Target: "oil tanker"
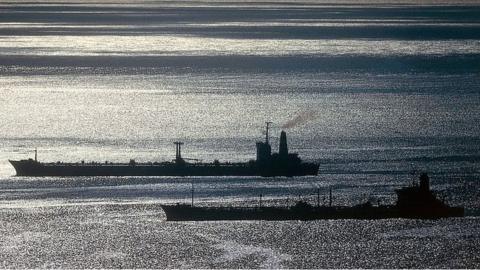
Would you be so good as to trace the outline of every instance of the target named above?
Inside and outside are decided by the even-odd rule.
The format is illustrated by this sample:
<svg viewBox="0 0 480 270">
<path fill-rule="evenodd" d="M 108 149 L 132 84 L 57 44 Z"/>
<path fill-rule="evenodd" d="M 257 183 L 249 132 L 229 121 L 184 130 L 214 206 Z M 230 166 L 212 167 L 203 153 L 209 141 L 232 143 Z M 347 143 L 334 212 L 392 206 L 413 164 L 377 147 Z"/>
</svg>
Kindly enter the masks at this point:
<svg viewBox="0 0 480 270">
<path fill-rule="evenodd" d="M 181 150 L 182 142 L 174 142 L 176 149 L 176 155 L 174 161 L 164 162 L 155 162 L 137 163 L 134 159 L 127 163 L 93 162 L 88 163 L 82 162 L 76 163 L 56 162 L 52 163 L 40 162 L 37 159 L 37 150 L 35 150 L 35 158 L 24 160 L 8 160 L 16 170 L 16 176 L 262 176 L 266 177 L 281 176 L 294 176 L 317 175 L 319 168 L 319 164 L 304 162 L 299 158 L 297 153 L 288 153 L 287 139 L 285 131 L 281 131 L 279 153 L 272 153 L 269 141 L 269 121 L 266 127 L 266 135 L 265 142 L 256 142 L 256 160 L 252 160 L 245 162 L 232 163 L 228 162 L 223 163 L 216 160 L 212 163 L 188 162 L 181 155 Z"/>
<path fill-rule="evenodd" d="M 220 206 L 216 207 L 202 207 L 193 205 L 193 195 L 191 204 L 162 205 L 168 221 L 197 221 L 220 220 L 305 220 L 328 219 L 380 219 L 399 218 L 422 219 L 435 219 L 451 217 L 464 217 L 464 207 L 452 207 L 437 198 L 435 194 L 430 190 L 429 182 L 429 178 L 427 174 L 420 175 L 420 185 L 416 184 L 396 190 L 397 198 L 396 204 L 392 205 L 373 205 L 369 202 L 353 206 L 332 206 L 332 197 L 330 189 L 330 201 L 329 205 L 320 205 L 318 200 L 317 206 L 301 201 L 290 207 L 261 207 L 224 207 Z"/>
</svg>

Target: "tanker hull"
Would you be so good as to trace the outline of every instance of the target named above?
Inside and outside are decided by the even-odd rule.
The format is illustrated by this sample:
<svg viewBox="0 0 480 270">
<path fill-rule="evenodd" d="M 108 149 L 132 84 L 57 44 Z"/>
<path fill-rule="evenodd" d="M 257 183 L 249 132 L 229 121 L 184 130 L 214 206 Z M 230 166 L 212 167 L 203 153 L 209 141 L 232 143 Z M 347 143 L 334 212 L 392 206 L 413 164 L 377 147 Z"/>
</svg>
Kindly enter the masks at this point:
<svg viewBox="0 0 480 270">
<path fill-rule="evenodd" d="M 181 204 L 176 205 L 162 205 L 168 221 L 198 221 L 221 220 L 305 220 L 328 219 L 363 219 L 367 220 L 378 219 L 405 218 L 414 219 L 435 219 L 451 217 L 464 217 L 464 209 L 460 207 L 454 207 L 414 209 L 401 209 L 394 205 L 388 206 L 367 206 L 361 205 L 349 207 L 308 206 L 304 207 L 295 206 L 290 208 L 284 207 L 193 207 L 189 205 Z"/>
<path fill-rule="evenodd" d="M 319 166 L 316 164 L 308 163 L 304 163 L 298 166 L 285 169 L 278 169 L 274 167 L 260 167 L 254 164 L 248 163 L 239 163 L 211 164 L 207 163 L 179 165 L 175 163 L 140 163 L 133 165 L 127 163 L 93 164 L 71 163 L 42 163 L 32 160 L 23 160 L 17 161 L 9 160 L 16 171 L 16 176 L 266 176 L 294 176 L 317 175 Z"/>
</svg>

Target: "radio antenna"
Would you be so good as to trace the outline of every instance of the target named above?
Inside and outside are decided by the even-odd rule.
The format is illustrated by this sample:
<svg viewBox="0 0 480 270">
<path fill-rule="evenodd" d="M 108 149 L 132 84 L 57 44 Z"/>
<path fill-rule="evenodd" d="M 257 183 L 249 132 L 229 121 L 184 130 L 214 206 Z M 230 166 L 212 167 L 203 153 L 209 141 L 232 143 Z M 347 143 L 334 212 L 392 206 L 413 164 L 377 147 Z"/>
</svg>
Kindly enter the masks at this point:
<svg viewBox="0 0 480 270">
<path fill-rule="evenodd" d="M 273 122 L 268 121 L 264 123 L 266 123 L 266 144 L 269 144 L 269 125 Z"/>
</svg>

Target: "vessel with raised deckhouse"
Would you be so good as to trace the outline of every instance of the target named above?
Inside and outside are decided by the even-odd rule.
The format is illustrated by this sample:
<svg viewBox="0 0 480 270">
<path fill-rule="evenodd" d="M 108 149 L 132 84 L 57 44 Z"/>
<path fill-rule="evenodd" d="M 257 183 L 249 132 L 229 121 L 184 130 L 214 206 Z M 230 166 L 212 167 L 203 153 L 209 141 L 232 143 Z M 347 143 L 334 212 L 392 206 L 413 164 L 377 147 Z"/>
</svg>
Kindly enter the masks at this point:
<svg viewBox="0 0 480 270">
<path fill-rule="evenodd" d="M 192 204 L 162 205 L 168 221 L 197 221 L 220 220 L 305 220 L 328 219 L 364 219 L 368 220 L 375 219 L 403 218 L 418 219 L 435 219 L 451 217 L 464 217 L 464 207 L 452 207 L 436 197 L 435 193 L 430 190 L 430 181 L 427 174 L 421 174 L 419 183 L 396 190 L 397 198 L 396 204 L 392 205 L 373 205 L 369 202 L 353 206 L 332 206 L 332 194 L 330 189 L 330 201 L 329 205 L 319 205 L 314 206 L 301 200 L 291 207 L 264 206 L 252 207 L 233 207 L 223 206 L 211 207 L 193 206 L 193 190 L 192 192 Z"/>
<path fill-rule="evenodd" d="M 86 163 L 82 161 L 77 163 L 59 162 L 41 162 L 37 160 L 37 150 L 35 150 L 35 158 L 24 160 L 9 160 L 15 169 L 17 176 L 262 176 L 266 177 L 281 176 L 295 176 L 318 175 L 319 165 L 314 163 L 304 162 L 298 157 L 298 153 L 288 153 L 287 139 L 285 131 L 281 131 L 279 153 L 272 153 L 269 141 L 269 122 L 267 122 L 265 142 L 256 142 L 257 151 L 256 160 L 251 160 L 247 162 L 238 162 L 236 163 L 215 161 L 210 163 L 194 162 L 188 162 L 187 159 L 182 158 L 181 149 L 183 142 L 174 142 L 176 149 L 176 155 L 174 161 L 160 162 L 155 162 L 137 163 L 134 159 L 127 163 L 96 162 Z"/>
</svg>

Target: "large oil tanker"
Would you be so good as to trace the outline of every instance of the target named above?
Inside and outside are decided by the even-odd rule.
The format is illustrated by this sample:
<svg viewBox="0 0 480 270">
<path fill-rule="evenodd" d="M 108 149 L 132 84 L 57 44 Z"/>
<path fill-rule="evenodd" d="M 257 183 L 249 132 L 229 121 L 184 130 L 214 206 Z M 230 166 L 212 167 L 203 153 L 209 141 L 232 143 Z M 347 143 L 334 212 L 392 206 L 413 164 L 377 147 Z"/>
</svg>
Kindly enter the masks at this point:
<svg viewBox="0 0 480 270">
<path fill-rule="evenodd" d="M 369 202 L 354 206 L 332 206 L 332 196 L 330 190 L 330 202 L 328 206 L 321 206 L 318 201 L 317 207 L 302 201 L 291 207 L 224 207 L 220 206 L 216 207 L 202 207 L 193 205 L 193 194 L 192 197 L 192 204 L 162 205 L 168 221 L 195 221 L 218 220 L 304 220 L 327 219 L 377 219 L 400 218 L 423 219 L 434 219 L 452 217 L 464 217 L 464 207 L 452 207 L 437 198 L 435 194 L 430 190 L 430 181 L 427 174 L 422 174 L 420 178 L 420 185 L 416 184 L 396 190 L 398 198 L 395 205 L 380 205 L 374 206 Z"/>
<path fill-rule="evenodd" d="M 9 160 L 15 169 L 17 176 L 262 176 L 266 177 L 279 176 L 293 176 L 318 175 L 319 164 L 303 162 L 296 153 L 289 153 L 287 143 L 286 133 L 282 130 L 280 138 L 280 145 L 278 153 L 272 153 L 268 135 L 269 127 L 267 122 L 265 142 L 256 142 L 257 151 L 256 160 L 251 160 L 247 162 L 231 163 L 222 163 L 217 160 L 211 163 L 191 163 L 186 161 L 181 155 L 181 150 L 182 142 L 175 142 L 176 148 L 176 155 L 175 160 L 168 162 L 156 162 L 138 163 L 131 159 L 129 163 L 99 163 L 95 162 L 87 163 L 83 162 L 75 163 L 56 162 L 52 163 L 39 162 L 37 159 L 37 153 L 35 149 L 35 158 L 26 160 Z"/>
</svg>

